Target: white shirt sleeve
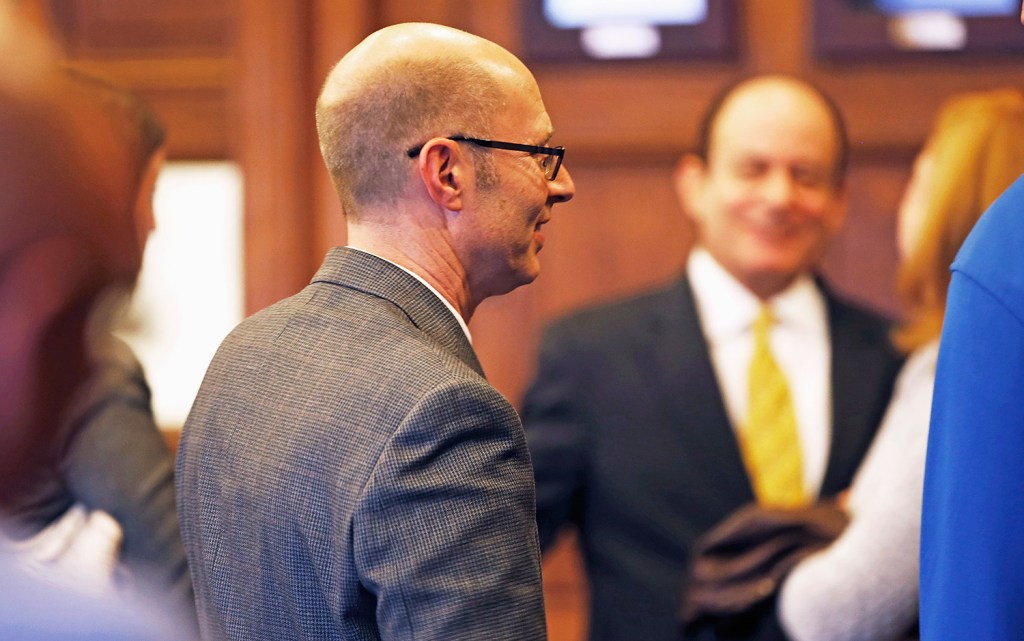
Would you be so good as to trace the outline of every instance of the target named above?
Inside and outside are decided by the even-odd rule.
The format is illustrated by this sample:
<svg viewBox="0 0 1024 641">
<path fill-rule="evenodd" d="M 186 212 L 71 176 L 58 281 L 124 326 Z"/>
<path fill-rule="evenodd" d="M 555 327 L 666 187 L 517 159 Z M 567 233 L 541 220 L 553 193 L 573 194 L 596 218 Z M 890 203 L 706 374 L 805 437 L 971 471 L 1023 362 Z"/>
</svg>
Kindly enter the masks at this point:
<svg viewBox="0 0 1024 641">
<path fill-rule="evenodd" d="M 917 614 L 920 516 L 924 468 L 937 347 L 933 344 L 916 352 L 908 361 L 898 379 L 895 392 L 877 436 L 851 488 L 849 499 L 851 522 L 846 530 L 829 548 L 801 562 L 786 579 L 778 600 L 779 618 L 784 629 L 793 641 L 880 641 L 899 638 L 915 621 Z"/>
</svg>

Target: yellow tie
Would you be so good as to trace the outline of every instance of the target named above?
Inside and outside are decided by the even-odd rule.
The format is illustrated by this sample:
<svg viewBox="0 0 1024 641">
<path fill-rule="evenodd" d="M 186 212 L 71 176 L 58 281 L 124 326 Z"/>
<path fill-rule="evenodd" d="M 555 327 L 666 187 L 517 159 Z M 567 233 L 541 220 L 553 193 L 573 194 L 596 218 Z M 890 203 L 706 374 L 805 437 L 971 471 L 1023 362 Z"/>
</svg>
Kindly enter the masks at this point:
<svg viewBox="0 0 1024 641">
<path fill-rule="evenodd" d="M 799 507 L 807 503 L 803 484 L 802 457 L 798 437 L 795 413 L 788 385 L 784 374 L 772 354 L 769 343 L 769 336 L 773 319 L 767 306 L 763 306 L 754 326 L 754 348 L 748 376 L 748 412 L 740 432 L 741 451 L 759 504 L 766 507 Z"/>
</svg>

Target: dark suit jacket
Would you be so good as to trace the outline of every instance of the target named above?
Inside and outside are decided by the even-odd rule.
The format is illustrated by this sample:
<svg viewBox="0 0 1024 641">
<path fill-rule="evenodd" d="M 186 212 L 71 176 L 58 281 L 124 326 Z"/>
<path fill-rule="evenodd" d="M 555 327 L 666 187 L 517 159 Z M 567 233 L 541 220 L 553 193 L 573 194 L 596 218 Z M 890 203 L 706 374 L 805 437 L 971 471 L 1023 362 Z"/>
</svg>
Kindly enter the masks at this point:
<svg viewBox="0 0 1024 641">
<path fill-rule="evenodd" d="M 470 344 L 449 309 L 419 281 L 388 262 L 351 249 L 333 249 L 308 288 L 244 321 L 222 344 L 210 367 L 184 429 L 178 460 L 178 491 L 184 542 L 192 570 L 202 631 L 206 639 L 426 640 L 543 639 L 545 634 L 532 474 L 522 427 L 513 408 L 485 379 Z"/>
<path fill-rule="evenodd" d="M 577 524 L 591 591 L 590 638 L 595 641 L 664 641 L 680 639 L 677 615 L 692 542 L 754 497 L 718 386 L 688 280 L 683 279 L 663 290 L 579 313 L 554 325 L 545 333 L 537 376 L 526 396 L 523 413 L 537 480 L 538 518 L 542 545 L 550 544 L 562 525 Z M 826 292 L 832 347 L 833 435 L 822 495 L 834 494 L 846 488 L 873 436 L 889 398 L 901 360 L 888 344 L 887 325 L 881 318 L 838 301 Z"/>
</svg>

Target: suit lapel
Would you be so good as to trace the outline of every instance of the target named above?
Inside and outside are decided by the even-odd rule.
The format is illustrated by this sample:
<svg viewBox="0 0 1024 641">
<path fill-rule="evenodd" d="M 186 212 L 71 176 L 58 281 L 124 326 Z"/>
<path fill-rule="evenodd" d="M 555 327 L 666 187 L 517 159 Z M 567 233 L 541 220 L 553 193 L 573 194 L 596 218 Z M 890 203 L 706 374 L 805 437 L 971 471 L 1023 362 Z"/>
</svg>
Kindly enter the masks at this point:
<svg viewBox="0 0 1024 641">
<path fill-rule="evenodd" d="M 387 261 L 362 251 L 341 247 L 337 247 L 330 250 L 312 282 L 324 282 L 351 288 L 389 301 L 403 311 L 413 325 L 482 376 L 484 372 L 470 343 L 457 320 L 439 298 L 418 280 L 400 268 Z"/>
<path fill-rule="evenodd" d="M 673 425 L 679 426 L 679 438 L 685 440 L 687 451 L 696 452 L 696 465 L 708 464 L 701 481 L 711 491 L 724 491 L 735 506 L 755 499 L 731 424 L 727 415 L 700 323 L 691 287 L 685 277 L 664 293 L 665 300 L 648 319 L 647 340 L 637 355 L 651 365 L 642 369 L 652 377 L 646 384 L 657 394 Z M 885 354 L 878 346 L 886 338 L 859 313 L 839 301 L 819 282 L 827 303 L 832 350 L 832 439 L 821 496 L 832 495 L 846 489 L 873 438 L 885 408 L 895 370 L 893 357 Z"/>
<path fill-rule="evenodd" d="M 754 497 L 734 433 L 725 408 L 704 335 L 702 331 L 691 287 L 685 275 L 677 284 L 666 292 L 667 301 L 652 318 L 649 330 L 650 341 L 647 353 L 651 363 L 651 389 L 657 390 L 673 424 L 677 426 L 695 465 L 706 466 L 701 475 L 709 490 L 727 495 L 736 504 L 752 501 Z"/>
<path fill-rule="evenodd" d="M 826 496 L 846 490 L 876 432 L 886 405 L 894 368 L 895 356 L 888 358 L 878 345 L 886 339 L 859 321 L 858 315 L 837 299 L 819 282 L 827 299 L 832 350 L 832 433 L 830 453 L 821 495 Z"/>
</svg>

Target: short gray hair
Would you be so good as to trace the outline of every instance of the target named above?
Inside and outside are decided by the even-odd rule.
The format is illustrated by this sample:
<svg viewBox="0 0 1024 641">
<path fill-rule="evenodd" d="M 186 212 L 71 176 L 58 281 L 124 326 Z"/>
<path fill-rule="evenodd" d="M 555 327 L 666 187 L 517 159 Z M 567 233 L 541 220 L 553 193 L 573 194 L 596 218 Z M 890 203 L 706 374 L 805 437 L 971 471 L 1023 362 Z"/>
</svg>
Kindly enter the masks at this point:
<svg viewBox="0 0 1024 641">
<path fill-rule="evenodd" d="M 316 120 L 321 152 L 347 216 L 357 218 L 361 207 L 372 204 L 395 204 L 406 189 L 412 171 L 407 150 L 434 137 L 459 134 L 486 137 L 494 118 L 507 104 L 506 91 L 490 69 L 471 59 L 435 56 L 427 58 L 404 57 L 384 62 L 352 79 L 350 88 L 339 98 L 329 101 L 322 94 L 317 104 Z"/>
</svg>

